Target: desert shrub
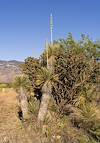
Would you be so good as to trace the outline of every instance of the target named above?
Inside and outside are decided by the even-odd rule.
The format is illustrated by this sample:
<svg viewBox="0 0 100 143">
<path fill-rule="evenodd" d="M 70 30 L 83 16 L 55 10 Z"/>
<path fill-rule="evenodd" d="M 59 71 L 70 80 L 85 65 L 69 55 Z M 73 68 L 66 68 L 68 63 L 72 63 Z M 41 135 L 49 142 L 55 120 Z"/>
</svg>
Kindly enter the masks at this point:
<svg viewBox="0 0 100 143">
<path fill-rule="evenodd" d="M 65 53 L 62 57 L 62 55 L 57 56 L 55 62 L 55 68 L 54 66 L 55 74 L 59 75 L 58 76 L 58 82 L 55 82 L 53 88 L 52 92 L 53 96 L 56 101 L 57 105 L 60 107 L 60 111 L 61 109 L 62 111 L 64 106 L 65 108 L 66 104 L 73 104 L 74 106 L 74 102 L 79 96 L 87 91 L 87 86 L 91 87 L 90 88 L 94 85 L 95 86 L 97 86 L 97 81 L 99 74 L 99 68 L 100 66 L 94 58 L 93 59 L 86 55 L 85 50 L 80 48 L 79 45 L 76 47 L 74 47 L 70 49 L 66 52 L 66 56 Z"/>
<path fill-rule="evenodd" d="M 40 104 L 40 102 L 37 102 L 36 97 L 35 99 L 34 94 L 32 95 L 28 98 L 28 102 L 29 112 L 36 116 L 37 116 Z"/>
<path fill-rule="evenodd" d="M 100 71 L 100 65 L 99 61 L 100 53 L 100 44 L 94 42 L 87 37 L 83 35 L 80 41 L 76 42 L 70 33 L 67 39 L 61 39 L 57 41 L 50 45 L 48 45 L 48 49 L 44 51 L 39 60 L 30 57 L 25 60 L 25 64 L 23 66 L 23 71 L 28 77 L 30 81 L 32 87 L 35 94 L 42 96 L 42 88 L 46 81 L 50 81 L 52 89 L 52 96 L 54 100 L 55 108 L 54 112 L 56 112 L 60 121 L 61 126 L 59 128 L 59 123 L 55 122 L 54 121 L 55 125 L 51 128 L 47 129 L 50 137 L 54 134 L 56 136 L 60 134 L 63 141 L 64 142 L 75 143 L 84 143 L 82 142 L 88 143 L 92 142 L 95 143 L 100 141 L 100 127 L 99 123 L 100 119 L 98 115 L 100 114 L 100 108 L 99 104 L 100 102 L 99 89 L 100 77 L 99 79 Z M 52 72 L 48 71 L 47 66 L 47 53 L 48 55 L 48 62 L 53 62 L 52 67 Z M 63 116 L 66 118 L 63 124 Z M 66 124 L 68 117 L 69 122 Z M 59 118 L 62 117 L 62 119 Z M 56 143 L 56 138 L 55 141 Z"/>
</svg>

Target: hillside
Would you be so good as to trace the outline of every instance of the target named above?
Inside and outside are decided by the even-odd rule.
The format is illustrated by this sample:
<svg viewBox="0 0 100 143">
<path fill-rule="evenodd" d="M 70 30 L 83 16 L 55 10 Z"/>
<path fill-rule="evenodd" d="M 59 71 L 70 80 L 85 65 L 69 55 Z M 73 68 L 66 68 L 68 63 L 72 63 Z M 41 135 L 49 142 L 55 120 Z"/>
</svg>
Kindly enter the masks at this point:
<svg viewBox="0 0 100 143">
<path fill-rule="evenodd" d="M 0 60 L 0 83 L 8 83 L 12 81 L 13 81 L 16 76 L 21 74 L 21 70 L 20 66 L 22 63 L 23 62 L 15 61 L 16 60 L 8 61 L 4 61 Z"/>
</svg>

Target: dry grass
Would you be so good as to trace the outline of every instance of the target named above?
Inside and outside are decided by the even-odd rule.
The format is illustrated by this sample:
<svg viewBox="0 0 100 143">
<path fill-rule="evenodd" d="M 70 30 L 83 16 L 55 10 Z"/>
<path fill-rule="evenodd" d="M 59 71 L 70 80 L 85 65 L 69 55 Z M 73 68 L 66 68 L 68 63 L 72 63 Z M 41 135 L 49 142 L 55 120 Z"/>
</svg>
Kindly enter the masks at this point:
<svg viewBox="0 0 100 143">
<path fill-rule="evenodd" d="M 7 89 L 3 92 L 0 92 L 0 143 L 98 143 L 94 140 L 89 140 L 89 137 L 86 131 L 84 131 L 84 128 L 77 128 L 76 124 L 75 126 L 73 122 L 77 121 L 77 125 L 79 121 L 74 119 L 84 119 L 87 121 L 87 118 L 85 118 L 85 115 L 81 117 L 81 115 L 76 112 L 78 111 L 75 111 L 76 115 L 72 114 L 69 116 L 59 116 L 59 115 L 55 109 L 57 109 L 56 108 L 52 102 L 50 102 L 49 108 L 42 130 L 37 126 L 37 112 L 38 114 L 37 103 L 36 105 L 34 100 L 34 103 L 32 105 L 32 111 L 33 111 L 29 119 L 25 122 L 20 121 L 17 114 L 17 101 L 16 96 L 17 96 L 16 92 L 12 89 Z M 96 115 L 99 116 L 95 118 L 97 119 L 100 120 L 100 110 L 95 109 L 92 104 L 93 110 L 96 110 Z M 85 126 L 87 125 L 84 121 L 84 125 L 83 123 L 81 124 Z M 34 111 L 33 109 L 34 107 Z"/>
<path fill-rule="evenodd" d="M 39 139 L 34 131 L 32 131 L 30 126 L 25 127 L 25 122 L 23 125 L 22 122 L 18 119 L 17 114 L 17 104 L 16 95 L 17 95 L 14 91 L 13 89 L 7 89 L 3 92 L 0 92 L 0 143 L 40 143 Z"/>
</svg>

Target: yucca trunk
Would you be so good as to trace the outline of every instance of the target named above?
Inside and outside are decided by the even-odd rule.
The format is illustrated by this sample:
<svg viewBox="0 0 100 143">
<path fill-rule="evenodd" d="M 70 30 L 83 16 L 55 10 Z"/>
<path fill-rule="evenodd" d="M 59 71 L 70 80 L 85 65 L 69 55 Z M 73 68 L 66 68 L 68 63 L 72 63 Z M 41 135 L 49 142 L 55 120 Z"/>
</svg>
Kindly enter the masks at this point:
<svg viewBox="0 0 100 143">
<path fill-rule="evenodd" d="M 39 124 L 43 123 L 44 119 L 45 119 L 48 108 L 48 105 L 51 97 L 52 87 L 50 81 L 46 83 L 45 83 L 43 87 L 42 88 L 42 98 L 39 111 L 38 116 L 38 122 Z M 53 64 L 54 58 L 52 55 L 47 61 L 47 68 L 52 74 L 53 72 Z"/>
<path fill-rule="evenodd" d="M 38 116 L 38 123 L 42 123 L 44 120 L 45 119 L 48 108 L 49 101 L 51 96 L 51 85 L 49 84 L 45 84 L 42 89 L 42 98 L 39 111 Z"/>
<path fill-rule="evenodd" d="M 23 118 L 23 119 L 27 119 L 28 115 L 28 108 L 27 95 L 26 95 L 24 90 L 23 87 L 20 87 L 20 104 L 22 112 Z"/>
</svg>

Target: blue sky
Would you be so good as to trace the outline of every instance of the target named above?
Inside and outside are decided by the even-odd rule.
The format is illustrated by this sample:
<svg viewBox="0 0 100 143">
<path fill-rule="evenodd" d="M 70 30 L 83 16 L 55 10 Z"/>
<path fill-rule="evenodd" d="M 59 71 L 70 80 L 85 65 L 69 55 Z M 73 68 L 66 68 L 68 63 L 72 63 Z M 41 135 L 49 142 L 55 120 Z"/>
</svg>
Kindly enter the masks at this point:
<svg viewBox="0 0 100 143">
<path fill-rule="evenodd" d="M 50 40 L 49 20 L 51 11 L 53 14 L 54 20 L 54 24 L 53 39 L 66 38 L 68 33 L 71 32 L 75 38 L 75 39 L 79 39 L 81 34 L 82 33 L 90 35 L 91 38 L 95 40 L 100 38 L 100 0 L 0 0 L 0 60 L 24 60 L 26 57 L 31 56 L 38 57 L 42 52 L 44 48 L 46 38 L 49 42 Z"/>
</svg>

